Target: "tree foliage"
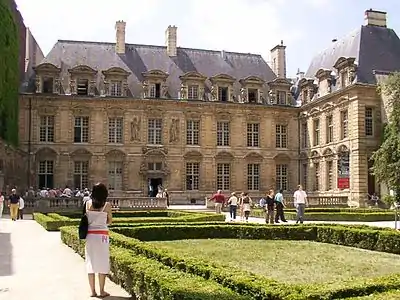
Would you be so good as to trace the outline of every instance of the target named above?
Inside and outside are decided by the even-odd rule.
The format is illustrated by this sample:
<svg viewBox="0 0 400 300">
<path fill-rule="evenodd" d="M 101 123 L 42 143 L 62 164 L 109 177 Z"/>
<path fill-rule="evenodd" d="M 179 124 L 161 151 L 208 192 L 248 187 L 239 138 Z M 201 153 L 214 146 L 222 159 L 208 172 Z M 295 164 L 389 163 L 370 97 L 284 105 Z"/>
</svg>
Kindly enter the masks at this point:
<svg viewBox="0 0 400 300">
<path fill-rule="evenodd" d="M 373 168 L 373 172 L 376 177 L 377 181 L 386 184 L 388 187 L 396 192 L 397 197 L 400 197 L 400 73 L 395 73 L 387 77 L 389 78 L 379 86 L 379 90 L 382 96 L 388 100 L 387 105 L 389 113 L 388 122 L 385 127 L 384 132 L 383 142 L 378 150 L 373 154 L 372 158 L 374 162 Z"/>
<path fill-rule="evenodd" d="M 0 137 L 7 141 L 9 144 L 18 145 L 18 118 L 19 112 L 18 99 L 19 77 L 19 47 L 18 28 L 11 10 L 9 6 L 9 0 L 0 0 Z"/>
</svg>

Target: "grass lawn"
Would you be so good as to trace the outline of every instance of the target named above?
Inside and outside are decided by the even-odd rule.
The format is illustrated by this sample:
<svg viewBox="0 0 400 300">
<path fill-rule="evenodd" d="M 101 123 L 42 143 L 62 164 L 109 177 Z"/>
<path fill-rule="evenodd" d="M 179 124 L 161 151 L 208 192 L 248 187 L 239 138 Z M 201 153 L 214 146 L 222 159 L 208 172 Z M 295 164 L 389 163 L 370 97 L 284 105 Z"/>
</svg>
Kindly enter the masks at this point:
<svg viewBox="0 0 400 300">
<path fill-rule="evenodd" d="M 373 294 L 368 296 L 358 297 L 354 298 L 350 298 L 347 300 L 399 300 L 400 298 L 400 292 L 398 291 L 389 291 L 391 292 Z"/>
<path fill-rule="evenodd" d="M 373 277 L 400 272 L 400 256 L 392 254 L 383 253 L 342 246 L 305 241 L 254 240 L 216 239 L 162 241 L 150 242 L 158 247 L 171 250 L 185 257 L 192 257 L 242 269 L 289 283 L 331 282 L 350 279 L 356 277 Z"/>
</svg>

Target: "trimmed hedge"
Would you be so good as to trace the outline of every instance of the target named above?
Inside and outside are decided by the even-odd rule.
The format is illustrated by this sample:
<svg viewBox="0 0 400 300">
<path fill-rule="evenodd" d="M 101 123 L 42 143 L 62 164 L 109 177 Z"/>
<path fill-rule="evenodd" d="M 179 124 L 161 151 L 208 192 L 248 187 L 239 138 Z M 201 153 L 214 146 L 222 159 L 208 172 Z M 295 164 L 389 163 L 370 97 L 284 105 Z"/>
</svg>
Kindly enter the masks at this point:
<svg viewBox="0 0 400 300">
<path fill-rule="evenodd" d="M 393 230 L 377 230 L 369 228 L 333 225 L 335 226 L 320 226 L 316 225 L 310 226 L 239 226 L 225 225 L 205 225 L 196 227 L 183 225 L 171 226 L 148 226 L 112 229 L 116 232 L 111 234 L 112 242 L 116 245 L 129 249 L 140 255 L 155 259 L 168 266 L 218 282 L 241 294 L 248 295 L 255 299 L 334 299 L 358 296 L 368 295 L 374 292 L 382 292 L 400 288 L 400 274 L 370 279 L 361 279 L 345 281 L 338 285 L 330 286 L 326 284 L 302 285 L 289 285 L 244 271 L 188 257 L 184 257 L 180 254 L 176 254 L 170 250 L 158 249 L 153 245 L 141 242 L 137 238 L 145 241 L 214 238 L 276 239 L 293 240 L 307 240 L 356 247 L 365 249 L 395 253 L 399 253 L 400 234 Z"/>
<path fill-rule="evenodd" d="M 136 214 L 133 212 L 121 213 L 113 215 L 113 224 L 120 223 L 128 224 L 139 223 L 176 223 L 199 222 L 212 222 L 225 221 L 225 216 L 211 213 L 200 213 L 178 212 L 168 213 L 169 217 L 152 217 L 151 211 L 146 214 L 150 217 L 125 217 L 131 215 L 143 216 L 143 212 L 139 212 Z M 79 225 L 80 219 L 73 219 L 54 213 L 50 213 L 46 215 L 41 213 L 34 213 L 33 218 L 48 231 L 58 231 L 60 227 L 67 226 L 74 226 Z M 155 215 L 159 215 L 159 212 L 155 211 Z M 118 217 L 123 215 L 124 217 Z"/>
<path fill-rule="evenodd" d="M 111 276 L 112 280 L 119 284 L 131 294 L 144 299 L 160 299 L 173 300 L 178 299 L 187 300 L 206 299 L 213 300 L 217 299 L 226 300 L 246 300 L 252 298 L 240 295 L 225 287 L 215 282 L 206 280 L 201 277 L 181 272 L 170 268 L 157 261 L 139 255 L 135 255 L 134 251 L 110 245 L 110 254 Z M 84 242 L 78 239 L 76 227 L 64 227 L 60 229 L 62 241 L 73 249 L 82 256 L 84 255 Z"/>
<path fill-rule="evenodd" d="M 337 221 L 360 222 L 366 222 L 389 221 L 394 221 L 394 211 L 373 211 L 363 210 L 359 212 L 355 210 L 342 211 L 335 211 L 337 210 L 319 212 L 318 209 L 313 210 L 311 209 L 306 209 L 305 217 L 305 221 Z M 254 209 L 251 213 L 252 217 L 264 218 L 265 214 L 263 210 L 259 209 Z M 291 210 L 285 211 L 285 216 L 287 220 L 296 220 L 296 212 Z"/>
</svg>

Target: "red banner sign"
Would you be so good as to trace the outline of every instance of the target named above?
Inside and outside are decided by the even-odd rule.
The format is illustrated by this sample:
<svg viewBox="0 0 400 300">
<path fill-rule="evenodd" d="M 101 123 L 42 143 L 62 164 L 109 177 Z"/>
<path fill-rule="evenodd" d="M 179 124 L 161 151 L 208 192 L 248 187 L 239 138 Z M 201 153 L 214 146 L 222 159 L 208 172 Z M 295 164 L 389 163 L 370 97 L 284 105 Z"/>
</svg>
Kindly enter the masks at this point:
<svg viewBox="0 0 400 300">
<path fill-rule="evenodd" d="M 350 186 L 349 182 L 350 184 L 349 178 L 338 178 L 337 185 L 339 189 L 348 189 Z"/>
</svg>

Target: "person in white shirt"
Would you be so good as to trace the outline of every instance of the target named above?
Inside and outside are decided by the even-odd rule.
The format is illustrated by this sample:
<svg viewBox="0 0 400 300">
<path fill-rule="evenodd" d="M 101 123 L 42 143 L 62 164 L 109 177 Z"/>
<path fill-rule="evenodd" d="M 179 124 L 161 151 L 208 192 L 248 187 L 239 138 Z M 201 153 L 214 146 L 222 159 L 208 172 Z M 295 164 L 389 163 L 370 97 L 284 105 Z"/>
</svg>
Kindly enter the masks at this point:
<svg viewBox="0 0 400 300">
<path fill-rule="evenodd" d="M 19 199 L 19 205 L 18 218 L 16 219 L 20 219 L 23 220 L 23 214 L 24 204 L 24 200 L 21 196 Z"/>
<path fill-rule="evenodd" d="M 237 211 L 238 199 L 235 192 L 234 191 L 231 195 L 231 196 L 228 201 L 228 203 L 230 206 L 230 220 L 232 221 L 236 220 Z"/>
<path fill-rule="evenodd" d="M 294 205 L 296 209 L 297 213 L 296 219 L 296 223 L 297 225 L 300 221 L 300 224 L 303 224 L 304 218 L 305 207 L 308 206 L 307 193 L 303 190 L 301 185 L 298 185 L 298 190 L 295 191 L 294 196 Z"/>
<path fill-rule="evenodd" d="M 0 191 L 0 220 L 2 217 L 2 215 L 4 207 L 4 201 L 5 201 L 4 197 Z"/>
<path fill-rule="evenodd" d="M 91 199 L 90 195 L 88 191 L 87 190 L 84 194 L 83 200 L 82 198 L 83 203 L 84 205 L 87 201 L 91 200 Z"/>
</svg>

